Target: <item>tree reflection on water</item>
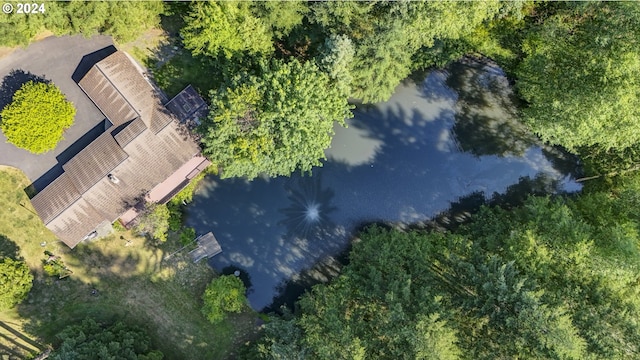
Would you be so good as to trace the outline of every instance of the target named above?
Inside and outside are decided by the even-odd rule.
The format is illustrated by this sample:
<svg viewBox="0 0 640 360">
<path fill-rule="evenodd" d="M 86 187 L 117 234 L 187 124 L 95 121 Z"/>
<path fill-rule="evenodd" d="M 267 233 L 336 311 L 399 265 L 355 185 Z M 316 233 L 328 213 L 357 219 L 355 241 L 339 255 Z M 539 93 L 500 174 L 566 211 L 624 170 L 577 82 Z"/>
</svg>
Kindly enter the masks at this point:
<svg viewBox="0 0 640 360">
<path fill-rule="evenodd" d="M 519 119 L 517 107 L 517 99 L 503 71 L 495 64 L 488 61 L 464 60 L 451 66 L 451 70 L 446 82 L 447 86 L 456 90 L 458 95 L 457 102 L 455 106 L 456 112 L 453 130 L 461 150 L 472 153 L 477 156 L 491 155 L 504 156 L 522 156 L 528 148 L 537 144 L 538 140 Z"/>
</svg>

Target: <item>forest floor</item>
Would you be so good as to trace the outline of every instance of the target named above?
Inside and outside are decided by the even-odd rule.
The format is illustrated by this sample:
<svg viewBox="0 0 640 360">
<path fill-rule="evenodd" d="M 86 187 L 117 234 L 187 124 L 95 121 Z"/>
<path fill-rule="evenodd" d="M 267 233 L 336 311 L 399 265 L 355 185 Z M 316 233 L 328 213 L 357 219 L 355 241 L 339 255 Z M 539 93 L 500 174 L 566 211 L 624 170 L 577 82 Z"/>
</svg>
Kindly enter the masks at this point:
<svg viewBox="0 0 640 360">
<path fill-rule="evenodd" d="M 164 353 L 166 359 L 193 359 L 197 358 L 220 359 L 232 356 L 234 349 L 257 335 L 256 314 L 248 308 L 243 313 L 230 316 L 223 324 L 211 325 L 201 314 L 201 294 L 215 275 L 205 263 L 193 264 L 185 251 L 167 259 L 167 255 L 181 246 L 177 239 L 169 239 L 167 243 L 156 246 L 127 231 L 70 249 L 56 239 L 36 215 L 23 189 L 29 184 L 27 178 L 16 169 L 5 167 L 0 170 L 0 248 L 0 255 L 22 257 L 30 267 L 35 277 L 32 289 L 27 299 L 14 309 L 0 313 L 0 359 L 30 358 L 56 342 L 56 334 L 68 325 L 75 324 L 88 317 L 107 322 L 119 320 L 142 327 L 151 337 L 153 344 Z M 46 258 L 45 249 L 59 257 L 74 273 L 65 279 L 51 277 L 43 273 L 42 262 Z"/>
</svg>

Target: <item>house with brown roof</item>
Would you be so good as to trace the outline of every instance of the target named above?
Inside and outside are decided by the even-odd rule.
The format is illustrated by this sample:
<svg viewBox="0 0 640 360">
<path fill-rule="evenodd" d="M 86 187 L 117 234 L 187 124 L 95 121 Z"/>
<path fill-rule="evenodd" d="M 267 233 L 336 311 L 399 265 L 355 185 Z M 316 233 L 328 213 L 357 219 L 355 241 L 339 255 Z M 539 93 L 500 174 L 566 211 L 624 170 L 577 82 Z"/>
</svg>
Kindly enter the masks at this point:
<svg viewBox="0 0 640 360">
<path fill-rule="evenodd" d="M 112 53 L 90 67 L 77 82 L 80 87 L 106 117 L 111 126 L 70 160 L 62 165 L 64 172 L 31 199 L 32 204 L 46 226 L 66 244 L 72 248 L 82 241 L 95 236 L 97 232 L 120 219 L 127 226 L 138 214 L 137 206 L 142 202 L 165 203 L 208 165 L 209 161 L 201 155 L 199 145 L 194 141 L 184 123 L 163 104 L 164 95 L 146 78 L 142 69 L 125 53 L 114 49 Z"/>
</svg>

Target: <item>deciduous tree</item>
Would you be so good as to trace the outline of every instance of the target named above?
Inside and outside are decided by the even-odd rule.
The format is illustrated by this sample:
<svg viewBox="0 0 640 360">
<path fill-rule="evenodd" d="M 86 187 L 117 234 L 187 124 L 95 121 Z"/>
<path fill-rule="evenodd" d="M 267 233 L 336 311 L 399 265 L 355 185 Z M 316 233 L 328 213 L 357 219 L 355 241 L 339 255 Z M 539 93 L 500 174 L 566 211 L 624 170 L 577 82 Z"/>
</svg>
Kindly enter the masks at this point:
<svg viewBox="0 0 640 360">
<path fill-rule="evenodd" d="M 31 289 L 32 285 L 33 277 L 26 263 L 8 258 L 0 259 L 0 311 L 10 309 L 22 301 L 27 295 Z"/>
<path fill-rule="evenodd" d="M 242 76 L 227 88 L 213 94 L 210 121 L 204 125 L 204 150 L 213 162 L 222 167 L 222 177 L 242 176 L 252 179 L 261 174 L 270 176 L 289 175 L 296 170 L 309 171 L 315 166 L 321 166 L 325 148 L 330 146 L 334 123 L 344 125 L 344 120 L 351 116 L 346 98 L 330 82 L 329 77 L 310 62 L 304 63 L 293 60 L 288 63 L 276 61 L 263 65 L 260 76 Z"/>
<path fill-rule="evenodd" d="M 31 81 L 26 83 L 14 94 L 12 103 L 6 106 L 0 114 L 0 126 L 8 141 L 16 146 L 37 154 L 46 152 L 55 148 L 58 143 L 63 137 L 63 132 L 73 124 L 76 110 L 72 103 L 67 100 L 62 92 L 53 84 Z"/>
<path fill-rule="evenodd" d="M 233 275 L 223 275 L 213 280 L 207 287 L 202 297 L 204 303 L 202 312 L 209 321 L 213 323 L 217 323 L 223 321 L 228 313 L 240 313 L 247 304 L 245 286 L 239 278 Z"/>
</svg>

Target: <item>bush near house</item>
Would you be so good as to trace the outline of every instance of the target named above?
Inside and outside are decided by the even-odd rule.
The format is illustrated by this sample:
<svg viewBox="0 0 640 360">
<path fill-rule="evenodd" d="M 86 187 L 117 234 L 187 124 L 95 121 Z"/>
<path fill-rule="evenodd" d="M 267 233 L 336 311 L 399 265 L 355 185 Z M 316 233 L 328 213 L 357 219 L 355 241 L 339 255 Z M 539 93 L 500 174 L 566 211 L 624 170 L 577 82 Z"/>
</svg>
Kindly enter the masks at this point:
<svg viewBox="0 0 640 360">
<path fill-rule="evenodd" d="M 4 108 L 0 114 L 0 127 L 7 138 L 7 142 L 36 154 L 44 153 L 55 148 L 59 141 L 63 139 L 63 132 L 73 124 L 76 110 L 72 103 L 68 101 L 58 87 L 52 84 L 31 81 L 26 83 L 14 94 L 12 102 Z"/>
<path fill-rule="evenodd" d="M 147 235 L 153 239 L 164 243 L 167 239 L 167 234 L 169 227 L 170 212 L 166 204 L 147 204 L 145 212 L 138 217 L 135 229 L 138 233 Z"/>
</svg>

